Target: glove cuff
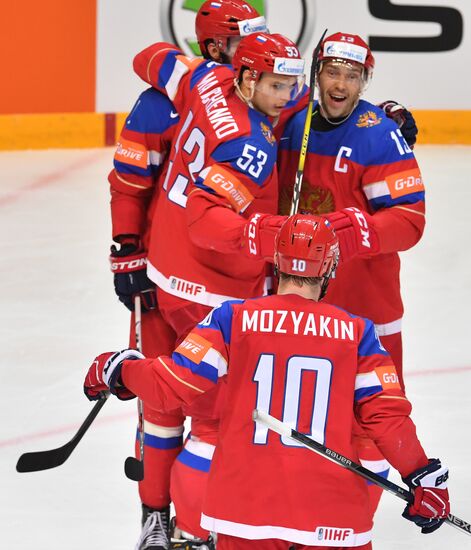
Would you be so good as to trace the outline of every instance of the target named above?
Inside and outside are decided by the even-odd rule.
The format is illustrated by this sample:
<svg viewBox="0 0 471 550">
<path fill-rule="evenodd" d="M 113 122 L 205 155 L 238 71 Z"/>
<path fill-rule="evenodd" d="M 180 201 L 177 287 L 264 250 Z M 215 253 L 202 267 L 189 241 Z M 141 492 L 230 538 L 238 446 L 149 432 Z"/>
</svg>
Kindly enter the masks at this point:
<svg viewBox="0 0 471 550">
<path fill-rule="evenodd" d="M 410 488 L 423 487 L 428 488 L 447 489 L 448 472 L 448 468 L 442 465 L 440 459 L 429 459 L 428 465 L 418 469 L 402 479 Z"/>
<path fill-rule="evenodd" d="M 124 256 L 123 257 L 111 255 L 109 258 L 111 271 L 114 273 L 126 273 L 138 271 L 147 268 L 147 253 L 142 253 Z"/>
</svg>

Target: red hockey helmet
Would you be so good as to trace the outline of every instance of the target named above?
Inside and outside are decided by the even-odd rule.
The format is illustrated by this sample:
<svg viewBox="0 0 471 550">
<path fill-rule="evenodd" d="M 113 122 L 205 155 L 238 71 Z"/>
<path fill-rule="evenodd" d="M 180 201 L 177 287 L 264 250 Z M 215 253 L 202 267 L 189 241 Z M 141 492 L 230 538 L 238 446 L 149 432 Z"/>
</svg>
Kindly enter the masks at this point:
<svg viewBox="0 0 471 550">
<path fill-rule="evenodd" d="M 243 66 L 250 68 L 251 80 L 257 81 L 262 72 L 266 72 L 289 76 L 302 77 L 304 74 L 304 62 L 294 42 L 280 34 L 254 33 L 243 38 L 238 47 L 233 57 L 232 64 L 238 77 Z"/>
<path fill-rule="evenodd" d="M 281 227 L 275 242 L 275 265 L 279 272 L 302 277 L 330 277 L 337 266 L 339 253 L 339 246 L 338 239 L 330 223 L 324 218 L 318 216 L 297 214 L 288 218 Z"/>
<path fill-rule="evenodd" d="M 245 36 L 255 32 L 263 32 L 267 30 L 265 18 L 258 13 L 251 5 L 241 0 L 216 0 L 218 1 L 207 0 L 201 6 L 196 16 L 195 25 L 196 35 L 201 51 L 204 56 L 208 54 L 205 42 L 208 40 L 220 41 L 219 45 L 223 50 L 227 50 L 227 39 L 232 36 Z"/>
<path fill-rule="evenodd" d="M 360 36 L 339 32 L 325 38 L 322 43 L 319 56 L 320 66 L 322 69 L 322 62 L 330 60 L 338 60 L 345 63 L 355 62 L 363 66 L 365 71 L 364 75 L 366 83 L 371 79 L 375 64 L 374 57 L 368 45 Z"/>
</svg>

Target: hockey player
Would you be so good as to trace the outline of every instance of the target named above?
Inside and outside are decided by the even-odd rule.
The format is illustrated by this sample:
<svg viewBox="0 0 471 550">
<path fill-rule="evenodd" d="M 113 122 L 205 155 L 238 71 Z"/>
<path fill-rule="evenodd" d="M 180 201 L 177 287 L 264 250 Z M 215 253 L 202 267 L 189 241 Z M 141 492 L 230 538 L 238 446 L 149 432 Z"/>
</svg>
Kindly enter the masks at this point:
<svg viewBox="0 0 471 550">
<path fill-rule="evenodd" d="M 284 108 L 303 88 L 303 63 L 294 44 L 280 35 L 256 33 L 243 38 L 236 51 L 232 67 L 188 60 L 175 48 L 163 43 L 153 60 L 153 70 L 160 70 L 159 82 L 162 91 L 171 91 L 171 99 L 181 116 L 169 159 L 169 166 L 155 211 L 151 230 L 147 272 L 158 287 L 157 293 L 160 312 L 180 339 L 216 305 L 230 297 L 249 297 L 266 293 L 264 239 L 268 240 L 272 256 L 274 234 L 283 218 L 276 216 L 278 184 L 275 167 L 277 147 L 269 117 L 278 117 Z M 192 434 L 172 469 L 172 497 L 177 509 L 178 527 L 203 540 L 209 535 L 199 527 L 200 504 L 217 434 L 217 412 L 201 408 L 192 410 Z"/>
<path fill-rule="evenodd" d="M 415 500 L 404 509 L 403 516 L 429 533 L 440 527 L 449 512 L 447 483 L 448 469 L 436 459 L 428 460 L 418 439 L 410 415 L 411 407 L 398 382 L 393 362 L 380 343 L 372 322 L 321 301 L 336 267 L 338 256 L 338 240 L 329 223 L 319 217 L 296 215 L 288 219 L 279 233 L 275 250 L 275 263 L 280 275 L 278 295 L 243 301 L 229 301 L 216 308 L 194 328 L 170 357 L 147 359 L 134 350 L 104 353 L 96 358 L 85 379 L 84 390 L 89 399 L 96 399 L 100 392 L 108 388 L 122 400 L 138 396 L 154 408 L 164 410 L 173 409 L 181 403 L 189 405 L 224 382 L 227 392 L 216 449 L 210 473 L 202 517 L 202 526 L 218 533 L 218 550 L 288 550 L 294 543 L 296 548 L 345 548 L 370 549 L 372 523 L 367 504 L 368 498 L 365 480 L 252 421 L 253 408 L 267 412 L 342 454 L 356 459 L 356 450 L 351 441 L 352 424 L 355 418 L 374 440 L 414 493 Z"/>
<path fill-rule="evenodd" d="M 155 284 L 146 276 L 146 263 L 150 224 L 159 193 L 159 185 L 165 174 L 167 157 L 179 118 L 173 105 L 166 96 L 154 89 L 148 89 L 140 95 L 122 129 L 114 159 L 114 168 L 109 175 L 113 232 L 113 240 L 120 245 L 112 247 L 111 264 L 114 275 L 115 289 L 120 300 L 133 312 L 135 295 L 139 294 L 144 314 L 141 322 L 143 352 L 151 356 L 170 353 L 174 348 L 177 336 L 163 319 L 156 302 Z M 183 416 L 180 410 L 163 414 L 146 406 L 144 410 L 145 478 L 139 485 L 139 492 L 143 507 L 143 529 L 138 547 L 154 550 L 168 548 L 169 494 L 170 468 L 182 449 Z M 203 57 L 209 61 L 230 62 L 235 48 L 242 37 L 256 31 L 266 30 L 265 20 L 248 4 L 239 0 L 222 0 L 217 3 L 207 1 L 201 6 L 196 18 L 196 32 Z M 134 317 L 132 313 L 130 345 L 135 346 Z M 139 458 L 139 441 L 137 437 L 135 455 Z M 174 491 L 182 485 L 174 482 Z"/>
<path fill-rule="evenodd" d="M 314 108 L 299 211 L 325 215 L 336 229 L 340 242 L 340 265 L 327 297 L 329 301 L 352 312 L 372 319 L 383 344 L 392 357 L 403 389 L 401 327 L 403 308 L 400 292 L 398 251 L 406 250 L 417 244 L 425 225 L 424 187 L 416 159 L 397 126 L 375 105 L 360 99 L 373 74 L 374 58 L 368 46 L 359 36 L 343 33 L 337 33 L 326 38 L 322 45 L 318 78 L 319 101 Z M 280 144 L 279 158 L 281 211 L 288 211 L 304 126 L 305 113 L 301 112 L 291 119 Z M 369 441 L 359 438 L 363 450 L 359 455 L 370 469 L 387 476 L 388 466 Z M 372 508 L 376 509 L 381 490 L 372 485 Z"/>
</svg>

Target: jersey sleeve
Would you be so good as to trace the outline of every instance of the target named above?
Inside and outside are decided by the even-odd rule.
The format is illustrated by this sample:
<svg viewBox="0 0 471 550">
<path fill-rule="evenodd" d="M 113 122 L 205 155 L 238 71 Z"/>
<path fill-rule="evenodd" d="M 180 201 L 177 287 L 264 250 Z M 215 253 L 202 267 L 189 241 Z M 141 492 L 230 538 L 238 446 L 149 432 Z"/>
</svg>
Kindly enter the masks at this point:
<svg viewBox="0 0 471 550">
<path fill-rule="evenodd" d="M 148 47 L 136 55 L 133 62 L 133 69 L 139 77 L 169 98 L 174 104 L 179 113 L 183 111 L 185 100 L 194 84 L 195 79 L 201 78 L 201 72 L 209 71 L 217 64 L 213 62 L 206 62 L 202 59 L 193 59 L 185 56 L 179 48 L 169 43 L 159 42 Z"/>
<path fill-rule="evenodd" d="M 214 388 L 220 378 L 226 376 L 228 368 L 233 312 L 233 306 L 241 301 L 229 301 L 212 310 L 205 319 L 192 330 L 175 350 L 171 357 L 163 356 L 157 358 L 124 362 L 121 375 L 124 385 L 155 410 L 165 411 L 175 409 L 184 404 L 188 405 L 203 394 Z"/>
<path fill-rule="evenodd" d="M 127 118 L 120 135 L 114 157 L 114 168 L 108 176 L 111 196 L 112 232 L 115 239 L 122 235 L 142 235 L 146 224 L 146 213 L 151 198 L 157 191 L 157 182 L 169 149 L 178 118 L 173 111 L 173 106 L 167 98 L 155 90 L 150 89 L 142 93 Z"/>
<path fill-rule="evenodd" d="M 379 241 L 379 253 L 386 253 L 407 250 L 416 244 L 421 238 L 425 225 L 425 191 L 420 169 L 413 153 L 407 144 L 396 124 L 388 119 L 383 122 L 374 135 L 374 141 L 371 145 L 371 150 L 375 152 L 365 168 L 362 180 L 362 187 L 373 215 L 373 227 L 377 234 Z"/>
<path fill-rule="evenodd" d="M 241 249 L 248 210 L 254 200 L 258 198 L 257 207 L 263 212 L 267 212 L 260 198 L 272 177 L 276 160 L 276 146 L 266 140 L 242 136 L 224 143 L 215 149 L 211 159 L 213 163 L 202 170 L 196 179 L 187 204 L 187 219 L 192 241 L 199 247 L 216 250 L 222 253 L 233 253 Z"/>
<path fill-rule="evenodd" d="M 355 385 L 355 413 L 360 425 L 376 444 L 390 464 L 404 476 L 416 469 L 427 464 L 428 460 L 416 434 L 415 426 L 410 417 L 411 405 L 401 389 L 394 365 L 390 357 L 381 344 L 378 337 L 373 322 L 363 318 L 364 328 L 358 350 L 358 368 Z"/>
</svg>

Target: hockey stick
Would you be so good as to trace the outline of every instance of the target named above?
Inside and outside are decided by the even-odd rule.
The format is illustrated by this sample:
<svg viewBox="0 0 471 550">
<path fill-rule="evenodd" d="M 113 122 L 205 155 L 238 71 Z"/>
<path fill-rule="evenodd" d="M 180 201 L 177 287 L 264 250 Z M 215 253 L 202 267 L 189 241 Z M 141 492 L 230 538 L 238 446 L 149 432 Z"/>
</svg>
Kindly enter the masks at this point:
<svg viewBox="0 0 471 550">
<path fill-rule="evenodd" d="M 305 435 L 291 428 L 285 423 L 262 411 L 255 409 L 252 414 L 253 420 L 260 422 L 273 431 L 281 435 L 286 436 L 302 444 L 314 452 L 335 463 L 379 486 L 383 489 L 409 503 L 414 502 L 414 497 L 412 493 L 406 489 L 395 484 L 373 472 L 354 462 L 348 458 L 325 446 Z M 471 536 L 471 525 L 457 517 L 451 514 L 449 514 L 445 522 L 465 533 Z"/>
<path fill-rule="evenodd" d="M 133 481 L 142 481 L 144 478 L 144 436 L 143 403 L 141 399 L 138 399 L 138 420 L 140 459 L 131 456 L 126 458 L 124 467 L 126 476 Z M 136 347 L 138 351 L 142 352 L 141 312 L 141 299 L 139 295 L 136 295 L 134 299 L 135 327 L 135 331 Z"/>
<path fill-rule="evenodd" d="M 19 473 L 40 471 L 57 467 L 63 464 L 69 457 L 88 429 L 106 402 L 109 396 L 109 392 L 103 392 L 100 398 L 94 406 L 72 439 L 63 446 L 50 450 L 24 453 L 20 457 L 15 468 Z"/>
<path fill-rule="evenodd" d="M 309 139 L 313 110 L 316 77 L 318 64 L 318 58 L 322 42 L 327 32 L 326 28 L 313 52 L 311 66 L 309 87 L 310 87 L 308 104 L 300 152 L 297 171 L 296 173 L 290 212 L 290 216 L 296 214 L 298 210 L 303 177 L 304 167 L 306 158 Z"/>
</svg>

